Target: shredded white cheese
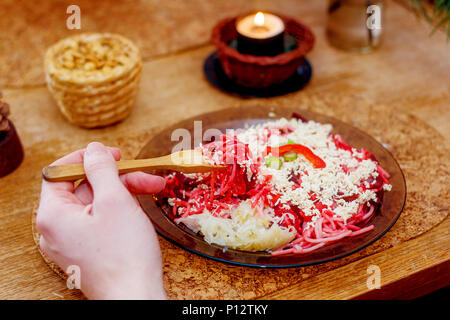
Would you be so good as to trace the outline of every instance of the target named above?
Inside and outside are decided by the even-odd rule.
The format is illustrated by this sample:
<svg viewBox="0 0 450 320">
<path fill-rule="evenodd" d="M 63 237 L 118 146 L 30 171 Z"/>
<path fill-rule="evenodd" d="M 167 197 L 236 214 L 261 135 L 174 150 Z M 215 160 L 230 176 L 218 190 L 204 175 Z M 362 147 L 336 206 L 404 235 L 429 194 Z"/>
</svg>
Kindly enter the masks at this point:
<svg viewBox="0 0 450 320">
<path fill-rule="evenodd" d="M 363 190 L 362 183 L 367 189 L 370 185 L 368 180 L 378 178 L 377 163 L 371 160 L 361 160 L 365 154 L 354 149 L 344 150 L 336 147 L 331 135 L 332 126 L 311 121 L 305 123 L 299 120 L 282 118 L 277 120 L 229 132 L 235 134 L 239 141 L 248 145 L 252 158 L 237 157 L 238 164 L 247 168 L 247 178 L 249 182 L 254 177 L 251 168 L 262 158 L 262 164 L 256 178 L 261 183 L 270 175 L 269 183 L 274 192 L 280 196 L 275 205 L 287 210 L 280 216 L 276 216 L 272 208 L 264 207 L 262 218 L 251 208 L 250 201 L 245 201 L 226 212 L 228 219 L 214 215 L 206 209 L 201 213 L 178 219 L 177 223 L 182 222 L 196 232 L 201 232 L 207 242 L 221 245 L 231 248 L 252 251 L 275 249 L 291 241 L 294 237 L 296 231 L 279 226 L 285 217 L 295 218 L 288 211 L 291 205 L 297 206 L 311 221 L 306 224 L 311 228 L 322 213 L 315 206 L 319 202 L 332 209 L 335 214 L 343 219 L 344 223 L 356 213 L 360 205 L 378 200 L 376 193 L 371 190 Z M 271 168 L 264 165 L 264 153 L 268 146 L 277 147 L 290 143 L 300 144 L 306 146 L 327 164 L 324 168 L 316 168 L 300 153 L 294 161 L 283 161 L 281 168 Z M 219 151 L 212 154 L 211 163 L 218 163 L 222 161 L 223 153 Z M 279 135 L 279 128 L 289 128 L 289 132 Z M 386 184 L 382 188 L 389 192 L 393 186 Z M 175 199 L 169 199 L 169 204 L 173 205 Z M 200 204 L 192 203 L 194 210 Z M 193 174 L 193 178 L 200 176 Z M 316 196 L 312 200 L 311 195 Z"/>
</svg>

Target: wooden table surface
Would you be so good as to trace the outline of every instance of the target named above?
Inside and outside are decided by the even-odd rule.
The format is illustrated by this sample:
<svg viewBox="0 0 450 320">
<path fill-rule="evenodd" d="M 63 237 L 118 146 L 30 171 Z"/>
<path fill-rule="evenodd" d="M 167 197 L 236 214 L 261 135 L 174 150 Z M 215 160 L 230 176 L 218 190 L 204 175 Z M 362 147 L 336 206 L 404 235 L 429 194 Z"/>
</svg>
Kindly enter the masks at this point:
<svg viewBox="0 0 450 320">
<path fill-rule="evenodd" d="M 75 32 L 65 30 L 65 2 L 49 1 L 55 13 L 45 22 L 32 16 L 31 2 L 6 2 L 0 5 L 0 21 L 7 21 L 12 14 L 1 5 L 15 12 L 15 25 L 0 29 L 0 39 L 15 50 L 7 53 L 5 45 L 0 50 L 3 95 L 12 108 L 11 118 L 17 127 L 25 149 L 25 159 L 19 169 L 0 180 L 0 299 L 78 299 L 84 297 L 79 291 L 67 289 L 64 282 L 45 264 L 36 248 L 31 231 L 31 216 L 39 198 L 41 168 L 67 153 L 95 140 L 122 148 L 125 158 L 133 158 L 151 136 L 166 125 L 206 112 L 243 105 L 262 104 L 293 106 L 327 114 L 348 122 L 364 130 L 386 145 L 399 162 L 406 175 L 408 194 L 406 207 L 399 221 L 382 239 L 355 255 L 318 266 L 285 270 L 264 270 L 230 266 L 193 255 L 161 239 L 163 253 L 165 285 L 170 298 L 215 299 L 340 299 L 363 298 L 407 298 L 416 297 L 450 284 L 449 266 L 450 244 L 448 211 L 450 202 L 448 184 L 449 171 L 450 97 L 450 47 L 441 31 L 430 37 L 431 27 L 395 2 L 388 1 L 383 45 L 372 54 L 361 55 L 339 51 L 328 45 L 325 37 L 326 1 L 196 1 L 181 12 L 174 1 L 139 1 L 139 8 L 126 1 L 108 2 L 102 8 L 94 8 L 84 1 L 79 1 L 86 26 L 82 31 L 100 30 L 120 32 L 138 43 L 145 56 L 140 92 L 132 115 L 120 124 L 103 129 L 86 130 L 68 124 L 58 110 L 43 82 L 42 67 L 39 62 L 45 47 L 55 41 L 53 33 L 61 37 Z M 209 31 L 219 18 L 253 9 L 261 8 L 291 15 L 310 25 L 317 39 L 314 51 L 307 56 L 313 65 L 313 78 L 309 85 L 299 92 L 276 98 L 243 100 L 218 91 L 205 80 L 202 71 L 203 60 L 215 49 L 208 43 Z M 366 284 L 369 265 L 380 266 L 382 290 L 369 290 Z M 130 9 L 124 13 L 139 15 L 139 19 L 122 19 L 120 24 L 108 20 L 124 6 Z M 40 7 L 36 12 L 49 12 Z M 33 41 L 34 35 L 42 41 Z"/>
</svg>

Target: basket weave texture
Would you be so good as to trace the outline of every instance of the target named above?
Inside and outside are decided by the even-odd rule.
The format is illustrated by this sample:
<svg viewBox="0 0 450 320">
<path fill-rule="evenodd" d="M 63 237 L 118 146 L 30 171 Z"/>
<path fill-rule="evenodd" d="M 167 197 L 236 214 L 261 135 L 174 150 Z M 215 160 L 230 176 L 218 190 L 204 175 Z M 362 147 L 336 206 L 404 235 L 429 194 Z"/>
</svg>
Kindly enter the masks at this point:
<svg viewBox="0 0 450 320">
<path fill-rule="evenodd" d="M 239 84 L 247 87 L 258 88 L 262 88 L 277 84 L 281 84 L 291 76 L 303 62 L 304 56 L 313 48 L 315 39 L 311 29 L 292 18 L 277 14 L 283 21 L 285 25 L 285 32 L 291 35 L 295 38 L 297 45 L 294 50 L 274 56 L 257 56 L 246 54 L 242 54 L 233 48 L 229 46 L 230 41 L 236 39 L 238 35 L 235 25 L 237 17 L 223 19 L 217 23 L 212 32 L 212 42 L 216 46 L 219 59 L 223 69 L 227 76 Z"/>
<path fill-rule="evenodd" d="M 82 127 L 90 128 L 107 126 L 122 120 L 129 115 L 132 110 L 138 90 L 142 68 L 142 60 L 139 50 L 131 41 L 120 35 L 107 33 L 86 33 L 63 39 L 48 49 L 45 58 L 45 68 L 47 85 L 61 111 L 68 121 Z"/>
</svg>

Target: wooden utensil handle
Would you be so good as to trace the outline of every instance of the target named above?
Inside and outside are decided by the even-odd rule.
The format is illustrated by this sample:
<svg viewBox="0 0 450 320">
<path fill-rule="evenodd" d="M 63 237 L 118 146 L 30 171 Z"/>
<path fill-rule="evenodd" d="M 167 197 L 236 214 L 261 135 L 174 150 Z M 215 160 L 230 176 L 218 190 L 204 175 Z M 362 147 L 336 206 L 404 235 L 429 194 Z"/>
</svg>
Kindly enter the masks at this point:
<svg viewBox="0 0 450 320">
<path fill-rule="evenodd" d="M 53 182 L 68 181 L 74 181 L 85 178 L 86 176 L 83 164 L 71 164 L 69 165 L 62 165 L 45 167 L 42 172 L 45 180 Z M 146 166 L 138 160 L 123 160 L 116 162 L 120 174 L 136 171 L 144 170 L 148 169 L 148 165 Z M 163 167 L 158 167 L 152 166 L 151 169 L 166 169 Z"/>
<path fill-rule="evenodd" d="M 119 174 L 122 174 L 137 171 L 162 170 L 173 170 L 187 173 L 202 172 L 206 172 L 214 170 L 221 169 L 222 167 L 196 161 L 195 158 L 187 158 L 191 160 L 186 162 L 178 161 L 174 161 L 175 157 L 171 157 L 174 155 L 168 155 L 162 157 L 150 159 L 125 160 L 117 161 L 116 163 L 118 168 Z M 69 165 L 61 165 L 45 167 L 42 172 L 43 178 L 48 181 L 52 182 L 69 181 L 75 181 L 86 177 L 83 164 L 71 164 Z M 181 152 L 178 156 L 184 156 Z"/>
</svg>

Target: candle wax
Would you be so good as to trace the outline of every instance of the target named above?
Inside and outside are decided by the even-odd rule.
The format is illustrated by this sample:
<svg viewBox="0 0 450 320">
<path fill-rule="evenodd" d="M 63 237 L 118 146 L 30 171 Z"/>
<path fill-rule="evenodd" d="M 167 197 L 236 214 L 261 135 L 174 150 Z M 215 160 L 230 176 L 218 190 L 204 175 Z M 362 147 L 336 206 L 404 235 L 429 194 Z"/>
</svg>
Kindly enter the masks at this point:
<svg viewBox="0 0 450 320">
<path fill-rule="evenodd" d="M 263 13 L 263 20 L 255 19 L 257 14 L 252 14 L 244 17 L 238 20 L 236 24 L 236 29 L 239 34 L 249 38 L 258 39 L 266 39 L 274 37 L 280 34 L 284 31 L 285 27 L 282 19 L 275 15 L 267 13 Z"/>
</svg>

